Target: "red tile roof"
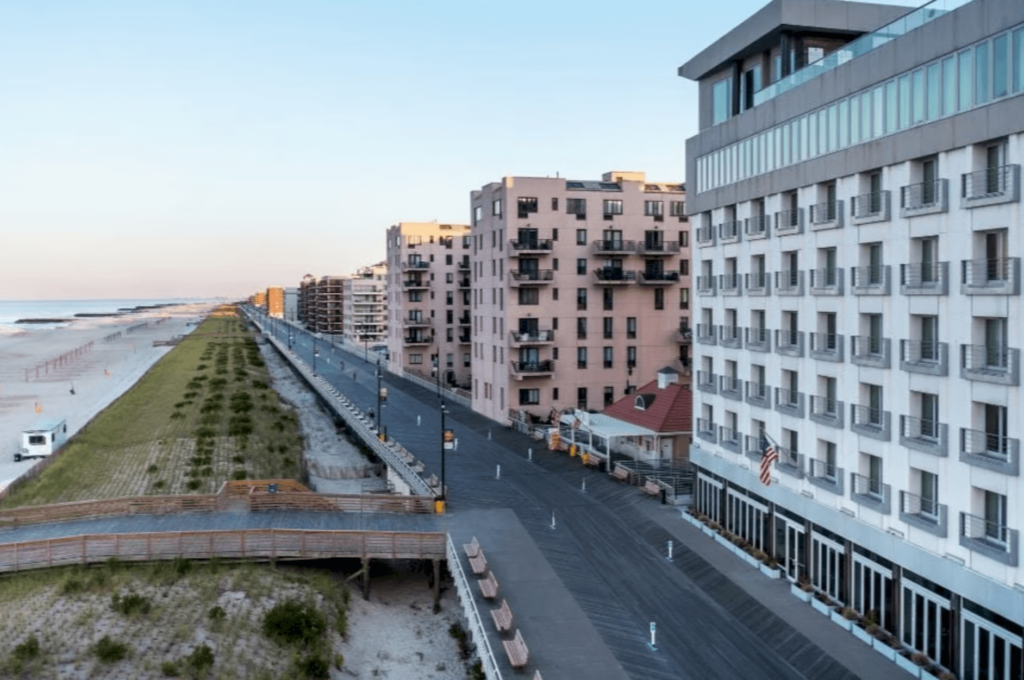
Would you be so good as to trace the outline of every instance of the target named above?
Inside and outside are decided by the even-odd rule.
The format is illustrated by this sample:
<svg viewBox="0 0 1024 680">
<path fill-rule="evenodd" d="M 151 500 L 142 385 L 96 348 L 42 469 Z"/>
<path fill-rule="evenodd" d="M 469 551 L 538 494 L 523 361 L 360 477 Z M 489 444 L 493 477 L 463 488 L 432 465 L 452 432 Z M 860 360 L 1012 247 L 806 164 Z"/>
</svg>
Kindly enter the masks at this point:
<svg viewBox="0 0 1024 680">
<path fill-rule="evenodd" d="M 601 413 L 605 415 L 661 433 L 674 432 L 692 432 L 692 391 L 678 384 L 671 384 L 663 389 L 658 389 L 658 381 L 654 380 L 610 405 Z M 645 410 L 640 410 L 635 407 L 636 400 L 639 395 L 650 395 L 654 397 Z"/>
</svg>

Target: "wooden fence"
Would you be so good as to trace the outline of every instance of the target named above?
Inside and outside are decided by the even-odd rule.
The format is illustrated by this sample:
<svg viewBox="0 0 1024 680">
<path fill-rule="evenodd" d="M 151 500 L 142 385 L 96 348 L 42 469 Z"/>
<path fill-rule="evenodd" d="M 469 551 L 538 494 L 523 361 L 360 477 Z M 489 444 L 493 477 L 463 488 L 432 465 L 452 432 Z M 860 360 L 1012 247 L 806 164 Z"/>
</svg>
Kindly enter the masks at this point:
<svg viewBox="0 0 1024 680">
<path fill-rule="evenodd" d="M 179 558 L 204 560 L 214 558 L 233 560 L 299 560 L 337 558 L 409 559 L 446 559 L 446 534 L 440 533 L 259 529 L 242 530 L 121 534 L 95 534 L 4 544 L 0 544 L 0 572 L 4 572 L 104 562 L 111 559 L 129 562 L 164 560 Z"/>
<path fill-rule="evenodd" d="M 0 511 L 0 527 L 28 524 L 69 521 L 92 518 L 131 515 L 148 515 L 211 512 L 222 510 L 247 511 L 302 511 L 325 512 L 398 513 L 434 513 L 433 499 L 423 497 L 378 495 L 327 495 L 297 492 L 286 492 L 273 494 L 258 493 L 241 496 L 212 495 L 152 496 L 129 497 L 14 508 Z"/>
</svg>

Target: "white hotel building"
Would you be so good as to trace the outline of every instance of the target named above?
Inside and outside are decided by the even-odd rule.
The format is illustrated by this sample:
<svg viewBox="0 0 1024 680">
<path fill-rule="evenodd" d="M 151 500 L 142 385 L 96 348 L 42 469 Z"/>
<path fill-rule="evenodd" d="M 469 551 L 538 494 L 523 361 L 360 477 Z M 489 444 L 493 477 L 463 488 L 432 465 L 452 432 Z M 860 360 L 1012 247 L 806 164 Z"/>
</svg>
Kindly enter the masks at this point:
<svg viewBox="0 0 1024 680">
<path fill-rule="evenodd" d="M 695 435 L 690 457 L 697 469 L 695 502 L 700 510 L 776 556 L 790 580 L 807 579 L 820 591 L 866 615 L 960 679 L 1024 679 L 1024 569 L 1019 548 L 1024 512 L 1019 442 L 1024 433 L 1020 383 L 1022 218 L 1020 169 L 1024 156 L 1024 2 L 1017 0 L 946 0 L 915 8 L 826 0 L 775 0 L 679 68 L 682 76 L 700 83 L 700 133 L 687 143 L 688 211 L 694 224 Z M 768 487 L 757 481 L 762 429 L 782 446 Z"/>
</svg>

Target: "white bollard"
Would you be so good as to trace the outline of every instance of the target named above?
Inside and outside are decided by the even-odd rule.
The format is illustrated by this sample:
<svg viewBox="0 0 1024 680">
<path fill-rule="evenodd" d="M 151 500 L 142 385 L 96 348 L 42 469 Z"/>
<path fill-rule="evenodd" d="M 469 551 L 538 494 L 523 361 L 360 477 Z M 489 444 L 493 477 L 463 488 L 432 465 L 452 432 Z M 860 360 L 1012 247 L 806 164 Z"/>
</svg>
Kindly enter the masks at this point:
<svg viewBox="0 0 1024 680">
<path fill-rule="evenodd" d="M 582 480 L 581 489 L 581 491 L 585 493 L 586 491 L 586 479 L 585 476 Z"/>
<path fill-rule="evenodd" d="M 528 448 L 528 461 L 531 462 L 532 462 L 532 448 Z"/>
<path fill-rule="evenodd" d="M 669 538 L 668 543 L 668 561 L 672 562 L 673 558 L 673 540 Z"/>
<path fill-rule="evenodd" d="M 651 637 L 650 646 L 651 648 L 656 650 L 656 623 L 651 621 L 650 626 L 650 633 Z"/>
<path fill-rule="evenodd" d="M 496 467 L 496 479 L 500 480 L 501 476 L 501 466 L 499 463 Z"/>
<path fill-rule="evenodd" d="M 419 415 L 417 415 L 417 426 L 419 427 L 421 424 L 421 416 Z"/>
<path fill-rule="evenodd" d="M 556 528 L 556 523 L 554 511 L 552 511 L 551 520 L 551 524 L 550 528 L 553 530 L 557 529 Z"/>
<path fill-rule="evenodd" d="M 488 430 L 488 440 L 491 440 L 492 438 L 491 430 Z"/>
</svg>

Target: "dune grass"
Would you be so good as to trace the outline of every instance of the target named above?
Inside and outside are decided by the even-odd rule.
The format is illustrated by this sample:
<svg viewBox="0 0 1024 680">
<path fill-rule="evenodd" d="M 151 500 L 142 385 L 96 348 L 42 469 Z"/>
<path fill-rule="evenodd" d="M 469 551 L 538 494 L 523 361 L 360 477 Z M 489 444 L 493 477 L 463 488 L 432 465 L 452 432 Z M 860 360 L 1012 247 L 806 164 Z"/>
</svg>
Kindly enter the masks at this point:
<svg viewBox="0 0 1024 680">
<path fill-rule="evenodd" d="M 1 506 L 12 507 L 136 495 L 196 493 L 214 493 L 224 481 L 233 479 L 296 478 L 300 477 L 302 443 L 297 415 L 279 400 L 253 337 L 238 317 L 213 317 L 206 320 L 161 360 L 135 385 L 71 439 L 63 453 L 37 477 L 17 487 Z"/>
</svg>

